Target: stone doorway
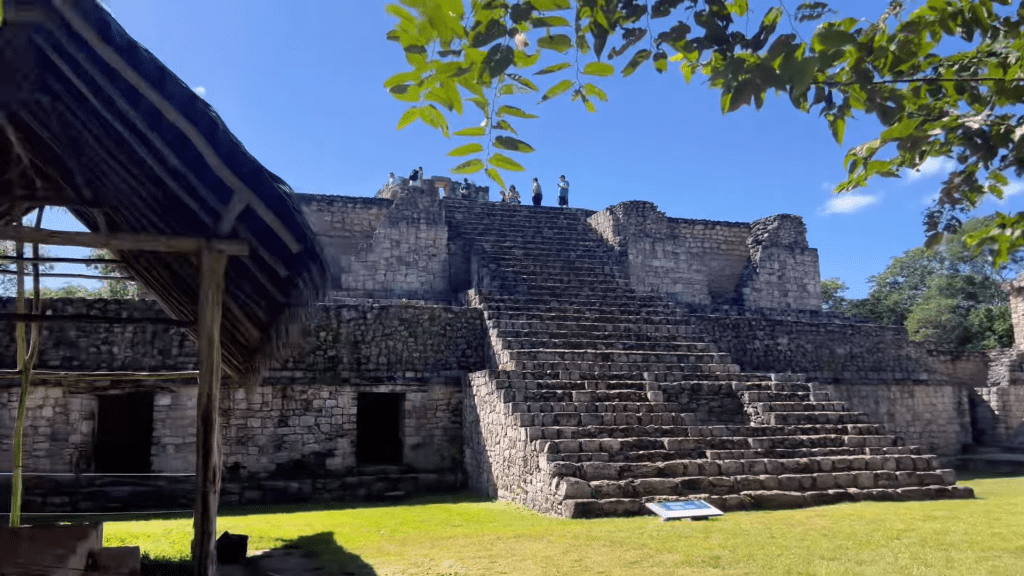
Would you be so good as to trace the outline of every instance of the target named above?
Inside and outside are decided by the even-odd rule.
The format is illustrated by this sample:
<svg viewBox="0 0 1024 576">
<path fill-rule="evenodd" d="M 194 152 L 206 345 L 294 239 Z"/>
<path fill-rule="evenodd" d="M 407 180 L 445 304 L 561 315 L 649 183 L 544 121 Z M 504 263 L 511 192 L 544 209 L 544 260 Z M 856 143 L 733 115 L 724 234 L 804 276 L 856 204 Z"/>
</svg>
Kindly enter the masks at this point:
<svg viewBox="0 0 1024 576">
<path fill-rule="evenodd" d="M 402 436 L 405 393 L 358 393 L 357 405 L 356 461 L 360 465 L 398 465 L 403 463 L 403 445 Z"/>
<path fill-rule="evenodd" d="M 151 449 L 153 434 L 153 394 L 149 392 L 132 392 L 128 393 L 106 394 L 97 396 L 97 416 L 94 449 L 94 463 L 95 473 L 147 473 L 151 471 Z"/>
</svg>

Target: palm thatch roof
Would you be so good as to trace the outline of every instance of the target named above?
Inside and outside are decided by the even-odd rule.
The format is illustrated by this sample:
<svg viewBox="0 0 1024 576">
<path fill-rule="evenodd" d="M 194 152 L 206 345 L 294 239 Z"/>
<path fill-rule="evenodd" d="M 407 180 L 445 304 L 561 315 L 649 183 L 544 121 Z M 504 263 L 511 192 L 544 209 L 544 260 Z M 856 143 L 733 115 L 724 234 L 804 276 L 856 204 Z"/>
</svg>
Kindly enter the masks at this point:
<svg viewBox="0 0 1024 576">
<path fill-rule="evenodd" d="M 244 240 L 250 247 L 249 256 L 229 258 L 221 334 L 224 368 L 237 378 L 257 375 L 290 340 L 309 305 L 323 296 L 329 282 L 326 262 L 314 234 L 294 202 L 292 189 L 252 157 L 211 107 L 121 27 L 95 0 L 19 0 L 5 3 L 6 10 L 0 30 L 0 196 L 0 225 L 10 224 L 40 205 L 64 206 L 91 231 Z M 117 252 L 126 270 L 159 300 L 170 316 L 194 323 L 199 291 L 199 256 L 138 251 Z"/>
</svg>

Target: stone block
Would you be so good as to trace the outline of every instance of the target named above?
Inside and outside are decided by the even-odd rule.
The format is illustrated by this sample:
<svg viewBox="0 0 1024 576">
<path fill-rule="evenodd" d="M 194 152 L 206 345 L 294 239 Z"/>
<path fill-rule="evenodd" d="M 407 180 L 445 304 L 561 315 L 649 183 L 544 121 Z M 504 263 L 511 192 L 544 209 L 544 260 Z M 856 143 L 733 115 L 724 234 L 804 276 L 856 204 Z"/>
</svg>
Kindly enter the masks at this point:
<svg viewBox="0 0 1024 576">
<path fill-rule="evenodd" d="M 593 497 L 593 491 L 589 483 L 579 479 L 570 477 L 565 477 L 560 479 L 556 488 L 556 493 L 559 499 L 564 500 L 588 499 Z"/>
<path fill-rule="evenodd" d="M 587 462 L 579 465 L 582 478 L 588 481 L 605 480 L 619 480 L 619 466 L 607 463 Z"/>
<path fill-rule="evenodd" d="M 561 504 L 561 514 L 563 517 L 576 519 L 591 518 L 596 518 L 602 516 L 604 511 L 600 501 L 591 499 L 583 500 L 564 500 Z"/>
<path fill-rule="evenodd" d="M 808 504 L 807 499 L 803 493 L 786 491 L 754 491 L 741 494 L 753 502 L 754 507 L 762 509 L 786 509 L 799 508 Z"/>
</svg>

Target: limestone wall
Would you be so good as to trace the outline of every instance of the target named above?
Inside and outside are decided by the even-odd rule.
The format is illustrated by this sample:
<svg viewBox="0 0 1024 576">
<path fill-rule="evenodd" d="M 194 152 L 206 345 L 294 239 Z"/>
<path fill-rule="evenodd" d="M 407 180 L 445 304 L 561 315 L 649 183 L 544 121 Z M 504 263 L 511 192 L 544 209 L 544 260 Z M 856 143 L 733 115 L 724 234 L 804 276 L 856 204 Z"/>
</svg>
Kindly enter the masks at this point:
<svg viewBox="0 0 1024 576">
<path fill-rule="evenodd" d="M 342 279 L 356 272 L 356 258 L 372 241 L 374 232 L 387 212 L 393 204 L 393 200 L 385 199 L 326 195 L 296 194 L 295 199 L 319 239 L 331 268 L 332 281 L 336 289 L 342 289 Z"/>
</svg>

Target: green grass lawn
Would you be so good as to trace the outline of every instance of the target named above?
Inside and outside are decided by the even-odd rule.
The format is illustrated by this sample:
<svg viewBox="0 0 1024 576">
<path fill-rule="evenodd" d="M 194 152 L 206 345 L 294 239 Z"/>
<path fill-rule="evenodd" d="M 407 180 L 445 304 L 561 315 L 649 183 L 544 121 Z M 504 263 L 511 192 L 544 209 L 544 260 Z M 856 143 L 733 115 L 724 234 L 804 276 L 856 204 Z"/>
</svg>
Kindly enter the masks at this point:
<svg viewBox="0 0 1024 576">
<path fill-rule="evenodd" d="M 590 520 L 567 520 L 544 516 L 511 504 L 458 499 L 421 501 L 409 505 L 306 511 L 284 508 L 232 511 L 219 519 L 219 530 L 250 535 L 249 550 L 260 550 L 290 544 L 309 552 L 334 573 L 393 575 L 594 575 L 775 574 L 796 575 L 823 574 L 1024 575 L 1024 477 L 965 480 L 975 489 L 978 499 L 899 503 L 867 502 L 797 510 L 732 513 L 706 522 L 661 522 L 655 517 Z M 109 522 L 105 526 L 105 545 L 138 545 L 152 559 L 175 560 L 188 558 L 191 529 L 191 519 Z"/>
</svg>

